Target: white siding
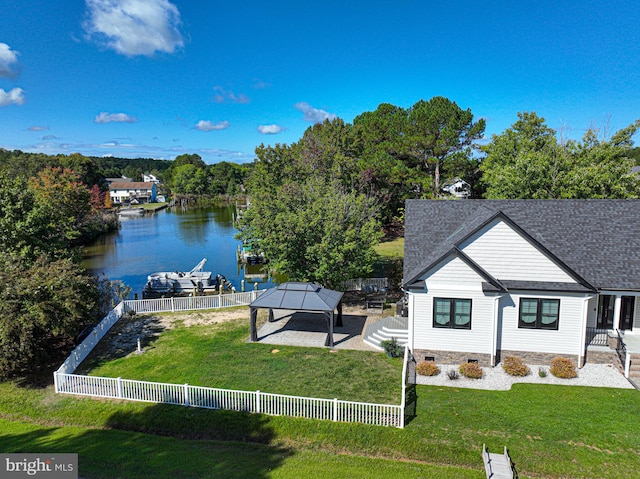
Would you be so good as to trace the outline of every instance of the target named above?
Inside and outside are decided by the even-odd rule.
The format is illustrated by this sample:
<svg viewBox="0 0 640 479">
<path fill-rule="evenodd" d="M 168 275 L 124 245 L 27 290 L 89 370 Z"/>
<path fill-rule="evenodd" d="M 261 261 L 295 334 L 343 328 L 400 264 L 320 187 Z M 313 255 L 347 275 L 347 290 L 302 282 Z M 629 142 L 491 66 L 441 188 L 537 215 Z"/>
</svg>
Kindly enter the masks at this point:
<svg viewBox="0 0 640 479">
<path fill-rule="evenodd" d="M 502 330 L 501 339 L 498 348 L 504 350 L 535 352 L 544 353 L 581 355 L 582 324 L 584 297 L 578 294 L 567 294 L 559 295 L 540 293 L 533 294 L 513 294 L 504 296 L 500 301 Z M 518 328 L 519 306 L 520 297 L 536 298 L 560 299 L 559 330 L 545 330 Z"/>
<path fill-rule="evenodd" d="M 440 263 L 421 278 L 426 281 L 427 290 L 434 288 L 455 289 L 465 289 L 481 290 L 481 286 L 484 279 L 457 256 L 451 255 Z"/>
<path fill-rule="evenodd" d="M 530 281 L 575 283 L 574 279 L 565 272 L 521 235 L 502 220 L 497 218 L 460 245 L 461 250 L 490 274 L 498 280 L 521 280 Z"/>
<path fill-rule="evenodd" d="M 492 354 L 493 316 L 493 308 L 494 298 L 482 294 L 482 278 L 465 263 L 456 257 L 449 257 L 425 276 L 427 289 L 427 293 L 410 293 L 410 313 L 413 324 L 413 349 L 427 349 Z M 471 299 L 471 330 L 457 329 L 433 328 L 433 301 L 434 297 L 443 298 Z"/>
<path fill-rule="evenodd" d="M 493 310 L 493 298 L 478 294 L 463 294 L 459 291 L 443 291 L 413 294 L 414 308 L 414 327 L 413 348 L 418 349 L 427 349 L 492 354 Z M 433 328 L 433 297 L 468 299 L 472 300 L 471 330 L 440 328 Z"/>
</svg>

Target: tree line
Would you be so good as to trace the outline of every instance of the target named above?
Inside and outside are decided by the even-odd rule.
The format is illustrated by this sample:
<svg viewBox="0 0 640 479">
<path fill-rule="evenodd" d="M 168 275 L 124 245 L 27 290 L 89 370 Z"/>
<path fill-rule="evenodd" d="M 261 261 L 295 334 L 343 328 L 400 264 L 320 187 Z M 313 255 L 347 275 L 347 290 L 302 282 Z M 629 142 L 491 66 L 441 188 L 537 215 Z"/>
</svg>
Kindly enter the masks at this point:
<svg viewBox="0 0 640 479">
<path fill-rule="evenodd" d="M 427 101 L 420 100 L 407 109 L 384 103 L 375 110 L 358 115 L 350 125 L 339 118 L 310 126 L 296 143 L 257 147 L 255 163 L 246 184 L 252 205 L 241 219 L 239 239 L 257 244 L 271 261 L 271 267 L 293 280 L 309 280 L 333 287 L 343 280 L 370 274 L 376 256 L 373 247 L 393 225 L 402 224 L 405 199 L 445 199 L 442 186 L 461 178 L 471 185 L 471 198 L 638 198 L 640 194 L 640 175 L 631 171 L 640 156 L 631 141 L 640 126 L 640 120 L 606 138 L 598 129 L 588 129 L 581 140 L 564 141 L 534 112 L 519 113 L 517 121 L 502 133 L 482 142 L 486 125 L 484 119 L 474 119 L 472 112 L 443 97 L 435 97 Z"/>
<path fill-rule="evenodd" d="M 160 180 L 162 191 L 168 194 L 206 196 L 215 196 L 222 195 L 232 196 L 244 194 L 244 183 L 252 168 L 253 164 L 238 164 L 231 162 L 221 162 L 209 165 L 205 163 L 199 155 L 186 153 L 178 156 L 173 160 L 163 160 L 144 158 L 131 159 L 111 157 L 99 157 L 87 156 L 76 153 L 69 155 L 49 155 L 0 149 L 0 168 L 8 175 L 14 177 L 33 177 L 45 167 L 57 167 L 71 169 L 80 175 L 82 181 L 88 185 L 97 185 L 102 192 L 108 191 L 107 178 L 129 178 L 135 181 L 142 181 L 143 174 L 152 174 Z"/>
</svg>

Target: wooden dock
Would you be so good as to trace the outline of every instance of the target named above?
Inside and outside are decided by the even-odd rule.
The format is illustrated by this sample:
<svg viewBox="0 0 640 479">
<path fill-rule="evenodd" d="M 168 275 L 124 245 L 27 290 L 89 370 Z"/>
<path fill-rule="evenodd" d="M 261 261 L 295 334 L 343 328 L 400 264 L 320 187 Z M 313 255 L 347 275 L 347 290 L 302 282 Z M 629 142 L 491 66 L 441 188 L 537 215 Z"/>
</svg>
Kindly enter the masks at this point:
<svg viewBox="0 0 640 479">
<path fill-rule="evenodd" d="M 489 453 L 485 445 L 483 444 L 482 456 L 483 458 L 485 469 L 487 479 L 517 479 L 518 475 L 514 464 L 511 459 L 506 446 L 503 454 Z"/>
</svg>

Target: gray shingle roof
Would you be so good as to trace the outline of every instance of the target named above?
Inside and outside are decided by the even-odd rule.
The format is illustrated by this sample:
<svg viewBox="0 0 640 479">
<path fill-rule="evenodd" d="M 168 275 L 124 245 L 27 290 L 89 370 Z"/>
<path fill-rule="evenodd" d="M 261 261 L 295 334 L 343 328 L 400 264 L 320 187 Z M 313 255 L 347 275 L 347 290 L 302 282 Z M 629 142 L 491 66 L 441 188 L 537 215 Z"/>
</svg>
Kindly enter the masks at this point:
<svg viewBox="0 0 640 479">
<path fill-rule="evenodd" d="M 249 306 L 253 308 L 264 308 L 309 311 L 333 311 L 341 300 L 343 296 L 342 292 L 326 289 L 314 283 L 296 282 L 286 282 L 279 285 L 275 288 L 270 289 L 254 300 Z"/>
<path fill-rule="evenodd" d="M 405 239 L 404 282 L 411 282 L 430 265 L 449 251 L 459 242 L 496 215 L 502 213 L 561 262 L 591 285 L 599 289 L 640 290 L 640 200 L 464 200 L 454 201 L 432 200 L 408 200 L 406 204 L 405 221 Z"/>
</svg>

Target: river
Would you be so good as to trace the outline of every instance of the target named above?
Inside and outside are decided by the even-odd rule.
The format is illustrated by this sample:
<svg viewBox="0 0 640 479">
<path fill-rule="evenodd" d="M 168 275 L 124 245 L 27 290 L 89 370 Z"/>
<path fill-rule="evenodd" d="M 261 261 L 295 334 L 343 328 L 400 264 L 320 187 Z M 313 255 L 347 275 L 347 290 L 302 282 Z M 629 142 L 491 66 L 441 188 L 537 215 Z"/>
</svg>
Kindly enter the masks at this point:
<svg viewBox="0 0 640 479">
<path fill-rule="evenodd" d="M 203 270 L 224 275 L 239 292 L 246 271 L 237 261 L 236 251 L 241 242 L 233 238 L 237 232 L 233 223 L 235 206 L 225 206 L 194 209 L 170 208 L 136 218 L 121 218 L 119 231 L 103 236 L 93 243 L 84 247 L 82 252 L 83 266 L 96 275 L 103 274 L 111 280 L 120 280 L 132 288 L 132 294 L 142 297 L 142 290 L 150 273 L 162 271 L 189 271 L 203 259 L 208 259 Z M 252 289 L 257 280 L 260 289 L 274 285 L 268 277 L 255 277 L 259 267 L 252 267 L 246 273 L 250 274 L 246 279 L 246 289 Z"/>
</svg>

